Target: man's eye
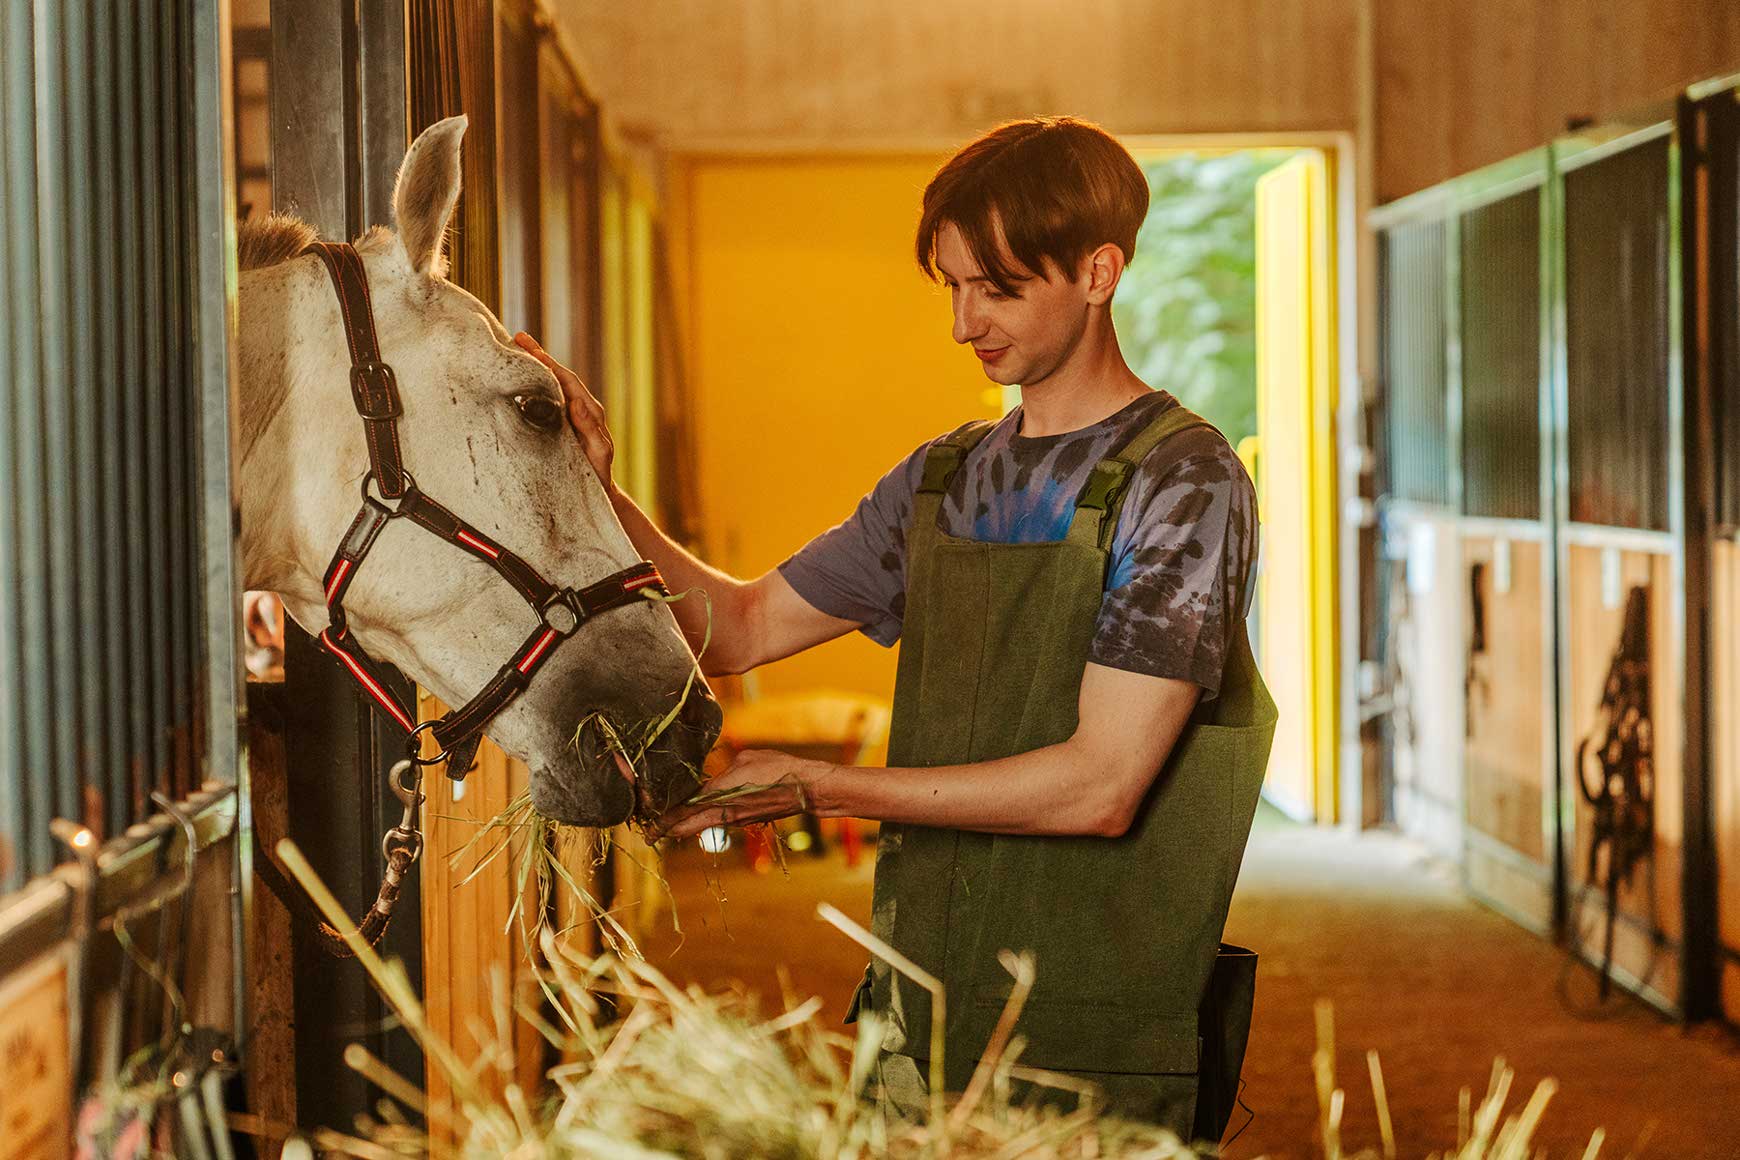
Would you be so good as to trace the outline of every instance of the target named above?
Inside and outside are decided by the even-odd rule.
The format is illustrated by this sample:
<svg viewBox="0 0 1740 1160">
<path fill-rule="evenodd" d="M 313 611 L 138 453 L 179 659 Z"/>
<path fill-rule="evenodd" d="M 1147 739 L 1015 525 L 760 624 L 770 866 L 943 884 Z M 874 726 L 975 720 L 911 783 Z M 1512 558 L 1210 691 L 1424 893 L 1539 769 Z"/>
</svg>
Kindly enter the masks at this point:
<svg viewBox="0 0 1740 1160">
<path fill-rule="evenodd" d="M 562 407 L 543 394 L 522 394 L 514 396 L 514 402 L 524 420 L 533 427 L 543 431 L 554 431 L 560 428 L 563 418 Z"/>
</svg>

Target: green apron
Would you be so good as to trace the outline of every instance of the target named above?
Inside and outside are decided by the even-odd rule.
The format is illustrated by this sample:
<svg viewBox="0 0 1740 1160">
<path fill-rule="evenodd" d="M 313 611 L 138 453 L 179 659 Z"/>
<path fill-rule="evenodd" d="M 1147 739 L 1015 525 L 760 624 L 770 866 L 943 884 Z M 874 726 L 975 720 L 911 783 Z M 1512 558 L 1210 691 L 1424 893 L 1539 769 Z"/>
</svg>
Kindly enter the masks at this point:
<svg viewBox="0 0 1740 1160">
<path fill-rule="evenodd" d="M 882 826 L 874 888 L 873 931 L 946 985 L 946 1087 L 964 1089 L 1002 1009 L 1012 982 L 996 957 L 1003 948 L 1034 953 L 1038 977 L 1016 1030 L 1026 1041 L 1020 1064 L 1082 1076 L 1100 1084 L 1115 1111 L 1170 1126 L 1186 1139 L 1196 1130 L 1199 1018 L 1266 767 L 1276 716 L 1241 624 L 1229 649 L 1218 698 L 1199 705 L 1125 836 L 1113 838 L 1006 836 L 914 825 Z M 990 761 L 1065 741 L 1076 729 L 1080 688 L 1108 573 L 1109 548 L 1125 486 L 1146 454 L 1174 433 L 1206 423 L 1181 407 L 1172 407 L 1095 469 L 1078 501 L 1066 539 L 1055 542 L 1002 544 L 958 539 L 938 531 L 937 520 L 948 481 L 991 424 L 969 424 L 933 446 L 927 458 L 909 535 L 906 603 L 889 751 L 891 767 L 922 767 Z M 863 1007 L 884 1016 L 883 1100 L 905 1114 L 922 1107 L 931 1025 L 930 995 L 877 958 L 853 1000 L 849 1020 Z M 1233 1016 L 1249 1028 L 1249 990 Z"/>
</svg>

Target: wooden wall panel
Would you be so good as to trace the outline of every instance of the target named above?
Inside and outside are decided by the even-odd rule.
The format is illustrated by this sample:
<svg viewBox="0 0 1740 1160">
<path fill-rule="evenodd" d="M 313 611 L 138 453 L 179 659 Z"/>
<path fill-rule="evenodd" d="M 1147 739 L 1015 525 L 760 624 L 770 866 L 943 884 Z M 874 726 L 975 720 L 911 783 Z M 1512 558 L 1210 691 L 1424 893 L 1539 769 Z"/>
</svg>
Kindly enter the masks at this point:
<svg viewBox="0 0 1740 1160">
<path fill-rule="evenodd" d="M 624 5 L 608 0 L 566 0 L 555 13 L 590 80 L 618 119 L 680 148 L 701 142 L 846 147 L 874 142 L 935 145 L 957 142 L 1003 119 L 1062 111 L 1088 117 L 1124 134 L 1353 130 L 1359 93 L 1358 23 L 1361 4 L 1370 4 L 1375 35 L 1376 195 L 1383 202 L 1540 144 L 1562 130 L 1569 116 L 1611 117 L 1688 82 L 1740 67 L 1740 6 L 1696 0 L 1448 0 L 1229 0 L 1212 6 L 1183 0 L 1089 0 L 1065 6 L 1042 0 L 1008 0 L 991 10 L 973 0 L 890 6 L 870 0 L 701 0 L 681 5 Z"/>
<path fill-rule="evenodd" d="M 1631 884 L 1619 892 L 1620 909 L 1629 921 L 1621 921 L 1616 939 L 1615 964 L 1669 1000 L 1679 994 L 1677 956 L 1669 946 L 1655 947 L 1653 931 L 1676 943 L 1683 933 L 1680 901 L 1683 827 L 1681 757 L 1680 683 L 1675 671 L 1669 559 L 1663 555 L 1621 551 L 1619 601 L 1604 600 L 1602 549 L 1574 545 L 1570 550 L 1567 583 L 1569 607 L 1568 659 L 1565 689 L 1568 700 L 1567 777 L 1571 776 L 1577 742 L 1595 729 L 1604 680 L 1622 625 L 1626 593 L 1637 583 L 1648 586 L 1651 663 L 1651 717 L 1655 741 L 1654 858 L 1638 865 Z M 1574 833 L 1567 844 L 1571 887 L 1585 883 L 1593 811 L 1571 781 L 1567 785 L 1574 804 Z M 1599 956 L 1605 906 L 1600 889 L 1593 885 L 1584 896 L 1581 919 L 1585 948 L 1591 956 Z"/>
<path fill-rule="evenodd" d="M 1411 744 L 1398 744 L 1395 759 L 1395 811 L 1400 827 L 1442 855 L 1460 860 L 1463 842 L 1463 772 L 1465 642 L 1463 638 L 1466 596 L 1459 535 L 1451 517 L 1406 516 L 1410 550 L 1407 629 L 1399 634 Z"/>
<path fill-rule="evenodd" d="M 682 5 L 622 5 L 606 0 L 569 0 L 555 13 L 605 106 L 625 125 L 651 129 L 674 142 L 751 138 L 837 142 L 876 139 L 914 144 L 947 143 L 1007 118 L 1065 111 L 1101 120 L 1122 133 L 1144 133 L 1352 128 L 1355 110 L 1355 0 L 1229 0 L 1213 6 L 1181 0 L 1089 0 L 1065 6 L 1046 0 L 1008 0 L 991 10 L 973 0 L 942 0 L 922 5 L 889 5 L 867 0 L 710 0 Z"/>
<path fill-rule="evenodd" d="M 1712 750 L 1713 805 L 1718 878 L 1719 938 L 1726 947 L 1740 955 L 1740 713 L 1734 710 L 1740 703 L 1740 543 L 1726 541 L 1715 544 L 1712 563 L 1711 654 L 1711 704 L 1717 708 L 1709 717 L 1713 729 Z M 1723 1004 L 1729 1019 L 1740 1019 L 1740 959 L 1730 959 L 1723 974 Z"/>
<path fill-rule="evenodd" d="M 1484 652 L 1470 655 L 1466 755 L 1466 812 L 1468 824 L 1542 865 L 1551 859 L 1543 838 L 1544 801 L 1551 774 L 1543 766 L 1546 725 L 1551 711 L 1544 702 L 1547 639 L 1542 620 L 1543 553 L 1540 542 L 1509 541 L 1509 590 L 1500 589 L 1500 550 L 1492 537 L 1471 537 L 1464 543 L 1465 591 L 1475 563 L 1485 564 L 1481 585 L 1484 608 Z M 1468 640 L 1473 627 L 1465 625 L 1464 640 Z"/>
</svg>

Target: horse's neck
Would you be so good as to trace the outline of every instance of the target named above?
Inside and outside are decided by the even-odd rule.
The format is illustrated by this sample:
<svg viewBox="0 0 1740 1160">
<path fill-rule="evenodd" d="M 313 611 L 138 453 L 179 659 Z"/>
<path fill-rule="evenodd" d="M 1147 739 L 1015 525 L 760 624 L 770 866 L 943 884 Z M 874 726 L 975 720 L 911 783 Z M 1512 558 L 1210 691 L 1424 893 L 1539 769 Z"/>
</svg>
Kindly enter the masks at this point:
<svg viewBox="0 0 1740 1160">
<path fill-rule="evenodd" d="M 290 551 L 293 529 L 285 523 L 292 516 L 276 498 L 285 495 L 296 453 L 283 429 L 271 430 L 284 411 L 294 383 L 293 336 L 308 332 L 294 317 L 300 271 L 294 262 L 244 272 L 239 281 L 237 333 L 239 496 L 242 515 L 240 545 L 246 586 L 279 591 L 306 585 L 297 583 L 299 571 Z"/>
<path fill-rule="evenodd" d="M 237 356 L 240 459 L 244 469 L 260 449 L 261 437 L 282 409 L 290 389 L 289 337 L 298 329 L 290 317 L 292 269 L 289 263 L 243 273 L 238 288 L 238 352 Z"/>
</svg>

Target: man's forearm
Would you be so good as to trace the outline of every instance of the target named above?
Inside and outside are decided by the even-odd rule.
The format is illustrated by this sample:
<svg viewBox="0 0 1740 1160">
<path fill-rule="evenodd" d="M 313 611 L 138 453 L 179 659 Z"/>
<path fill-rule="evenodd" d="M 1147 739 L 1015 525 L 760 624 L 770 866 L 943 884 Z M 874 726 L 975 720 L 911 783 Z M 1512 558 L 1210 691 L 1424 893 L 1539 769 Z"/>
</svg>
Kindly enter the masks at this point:
<svg viewBox="0 0 1740 1160">
<path fill-rule="evenodd" d="M 701 666 L 707 675 L 741 670 L 737 664 L 750 636 L 750 615 L 744 582 L 704 563 L 665 534 L 626 494 L 617 489 L 611 497 L 615 511 L 636 550 L 658 568 L 672 594 L 698 589 L 707 594 L 707 600 L 696 596 L 669 605 L 692 649 L 699 651 L 708 642 Z"/>
<path fill-rule="evenodd" d="M 1123 775 L 1111 772 L 1079 747 L 1066 742 L 1006 758 L 970 764 L 922 768 L 826 767 L 805 787 L 812 811 L 821 817 L 850 817 L 1003 834 L 1117 836 L 1129 824 L 1120 803 L 1127 798 L 1110 790 Z"/>
</svg>

